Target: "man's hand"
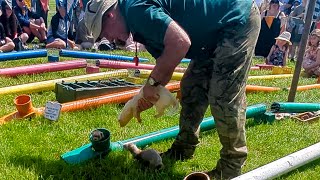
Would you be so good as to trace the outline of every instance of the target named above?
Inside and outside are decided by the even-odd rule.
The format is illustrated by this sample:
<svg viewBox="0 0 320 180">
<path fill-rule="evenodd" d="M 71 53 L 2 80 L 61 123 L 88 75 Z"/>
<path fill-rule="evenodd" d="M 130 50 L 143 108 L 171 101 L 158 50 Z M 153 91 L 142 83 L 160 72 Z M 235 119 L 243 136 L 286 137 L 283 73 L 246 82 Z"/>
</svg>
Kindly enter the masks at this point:
<svg viewBox="0 0 320 180">
<path fill-rule="evenodd" d="M 142 92 L 143 90 L 143 98 L 139 99 L 138 103 L 137 112 L 139 118 L 141 112 L 146 110 L 152 107 L 154 103 L 156 103 L 158 100 L 159 99 L 158 88 L 147 84 L 143 87 Z M 138 119 L 139 122 L 141 122 L 141 119 Z"/>
</svg>

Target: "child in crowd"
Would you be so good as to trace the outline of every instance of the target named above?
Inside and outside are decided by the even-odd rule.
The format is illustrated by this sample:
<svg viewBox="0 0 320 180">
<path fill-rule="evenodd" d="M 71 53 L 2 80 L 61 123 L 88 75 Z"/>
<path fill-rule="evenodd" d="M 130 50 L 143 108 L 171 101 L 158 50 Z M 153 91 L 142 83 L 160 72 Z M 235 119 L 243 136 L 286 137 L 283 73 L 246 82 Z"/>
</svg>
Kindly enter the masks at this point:
<svg viewBox="0 0 320 180">
<path fill-rule="evenodd" d="M 287 56 L 288 58 L 289 47 L 291 44 L 290 40 L 291 36 L 291 33 L 286 31 L 285 31 L 279 35 L 279 36 L 275 38 L 276 40 L 276 41 L 275 45 L 273 45 L 266 59 L 266 64 L 278 66 L 286 66 Z"/>
<path fill-rule="evenodd" d="M 305 53 L 302 65 L 308 77 L 316 76 L 319 77 L 320 75 L 320 53 L 319 49 L 320 37 L 320 29 L 314 29 L 309 36 L 308 45 L 308 47 Z"/>
<path fill-rule="evenodd" d="M 26 48 L 26 44 L 25 44 L 29 37 L 27 33 L 23 33 L 23 32 L 20 26 L 14 13 L 13 12 L 11 3 L 6 3 L 8 2 L 4 1 L 1 4 L 2 14 L 0 17 L 0 21 L 2 24 L 3 25 L 6 37 L 10 38 L 14 42 L 21 42 L 21 48 L 25 49 Z M 18 49 L 18 44 L 16 44 L 15 50 L 19 51 L 23 49 Z"/>
<path fill-rule="evenodd" d="M 51 22 L 51 24 L 48 33 L 48 38 L 46 48 L 56 48 L 61 49 L 66 48 L 66 41 L 68 42 L 68 46 L 72 49 L 78 49 L 74 41 L 68 39 L 68 35 L 66 29 L 70 30 L 69 29 L 70 25 L 70 19 L 68 16 L 64 7 L 58 4 L 57 6 L 57 10 L 56 14 L 52 17 Z M 66 19 L 67 23 L 65 21 Z"/>
<path fill-rule="evenodd" d="M 13 50 L 14 48 L 14 44 L 10 38 L 6 37 L 4 28 L 1 22 L 0 23 L 0 53 L 4 52 L 8 52 Z M 2 11 L 0 8 L 0 16 L 2 15 Z"/>
<path fill-rule="evenodd" d="M 28 41 L 26 42 L 32 42 L 35 36 L 36 37 L 41 41 L 39 42 L 46 42 L 47 37 L 46 34 L 47 29 L 46 28 L 44 21 L 44 19 L 28 9 L 26 6 L 25 0 L 16 0 L 16 5 L 18 5 L 14 7 L 14 11 L 16 16 L 23 31 L 27 33 L 29 37 Z"/>
</svg>

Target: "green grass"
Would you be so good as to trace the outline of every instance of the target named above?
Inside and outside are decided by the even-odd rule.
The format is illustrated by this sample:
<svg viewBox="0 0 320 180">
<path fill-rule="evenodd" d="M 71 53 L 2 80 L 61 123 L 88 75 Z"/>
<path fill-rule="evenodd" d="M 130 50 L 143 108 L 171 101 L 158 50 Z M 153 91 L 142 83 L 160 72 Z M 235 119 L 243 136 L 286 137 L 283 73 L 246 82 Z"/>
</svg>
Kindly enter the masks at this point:
<svg viewBox="0 0 320 180">
<path fill-rule="evenodd" d="M 116 105 L 106 105 L 93 109 L 62 114 L 57 122 L 52 122 L 42 117 L 11 122 L 0 126 L 0 179 L 181 179 L 187 174 L 193 171 L 200 171 L 212 169 L 218 160 L 221 146 L 219 142 L 216 130 L 201 133 L 200 143 L 193 159 L 182 162 L 175 162 L 165 159 L 165 169 L 156 173 L 150 170 L 143 170 L 128 152 L 113 152 L 103 159 L 91 160 L 79 165 L 68 165 L 59 158 L 61 154 L 79 147 L 89 142 L 88 137 L 91 130 L 100 127 L 108 128 L 111 132 L 111 141 L 123 140 L 173 126 L 178 124 L 178 114 L 171 117 L 166 116 L 159 119 L 153 119 L 154 109 L 142 113 L 143 123 L 139 124 L 134 121 L 130 122 L 125 128 L 120 128 L 117 121 L 117 116 L 121 110 L 122 106 Z M 247 125 L 247 135 L 249 154 L 247 162 L 242 171 L 246 172 L 316 143 L 320 141 L 320 121 L 310 124 L 304 124 L 288 119 L 269 124 L 256 124 L 249 118 Z M 11 78 L 0 77 L 1 87 L 78 75 L 85 73 L 84 69 L 66 71 Z M 320 168 L 318 160 L 283 176 L 279 179 L 320 179 Z M 248 105 L 263 103 L 270 104 L 275 101 L 287 101 L 288 91 L 279 91 L 281 92 L 247 94 Z M 17 93 L 0 97 L 0 117 L 15 110 L 13 100 Z M 54 91 L 43 92 L 31 94 L 35 107 L 43 107 L 46 102 L 55 100 Z M 309 90 L 311 91 L 298 92 L 296 96 L 296 102 L 319 102 L 320 90 Z M 263 80 L 251 80 L 248 84 L 283 87 L 289 87 L 292 79 Z M 48 61 L 44 58 L 24 60 L 0 62 L 0 68 L 43 63 Z M 161 151 L 166 151 L 174 140 L 170 139 L 165 141 L 153 144 L 149 147 Z M 298 85 L 312 84 L 317 80 L 301 78 Z M 270 74 L 270 71 L 251 71 L 250 75 L 261 75 Z M 133 56 L 131 52 L 115 51 L 114 53 Z M 152 59 L 148 53 L 144 53 L 140 56 Z M 205 116 L 211 116 L 208 110 Z M 255 59 L 254 63 L 262 63 Z M 69 58 L 61 58 L 66 61 Z"/>
</svg>

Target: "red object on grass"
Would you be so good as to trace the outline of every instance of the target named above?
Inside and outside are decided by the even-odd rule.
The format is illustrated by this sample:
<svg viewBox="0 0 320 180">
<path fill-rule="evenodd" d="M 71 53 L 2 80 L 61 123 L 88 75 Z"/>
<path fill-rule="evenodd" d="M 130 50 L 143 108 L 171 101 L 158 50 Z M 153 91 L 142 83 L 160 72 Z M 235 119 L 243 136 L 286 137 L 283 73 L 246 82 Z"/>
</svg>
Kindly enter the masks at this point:
<svg viewBox="0 0 320 180">
<path fill-rule="evenodd" d="M 133 61 L 137 67 L 139 64 L 139 59 L 136 55 L 133 59 Z"/>
</svg>

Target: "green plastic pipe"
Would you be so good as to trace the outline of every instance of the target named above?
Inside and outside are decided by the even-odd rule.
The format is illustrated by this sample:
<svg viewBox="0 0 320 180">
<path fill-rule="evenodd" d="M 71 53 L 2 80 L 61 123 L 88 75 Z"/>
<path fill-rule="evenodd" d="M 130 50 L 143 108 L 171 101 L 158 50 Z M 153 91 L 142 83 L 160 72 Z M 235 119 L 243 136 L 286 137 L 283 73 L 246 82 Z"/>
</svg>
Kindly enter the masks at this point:
<svg viewBox="0 0 320 180">
<path fill-rule="evenodd" d="M 175 137 L 179 131 L 179 126 L 172 126 L 174 127 L 164 129 L 154 132 L 122 141 L 112 142 L 110 143 L 110 147 L 105 153 L 112 151 L 123 151 L 123 144 L 134 143 L 139 147 L 143 147 L 152 143 Z M 61 157 L 66 163 L 71 164 L 76 164 L 98 157 L 103 153 L 99 152 L 95 152 L 92 148 L 92 144 L 90 143 L 61 155 Z M 266 112 L 267 107 L 264 103 L 251 106 L 247 107 L 246 118 L 252 118 L 260 115 Z M 212 116 L 204 119 L 200 125 L 200 130 L 203 131 L 211 130 L 215 127 L 215 123 Z"/>
<path fill-rule="evenodd" d="M 289 113 L 299 113 L 311 111 L 316 111 L 320 110 L 320 103 L 303 103 L 285 102 L 274 102 L 271 106 L 271 110 L 272 112 Z"/>
</svg>

